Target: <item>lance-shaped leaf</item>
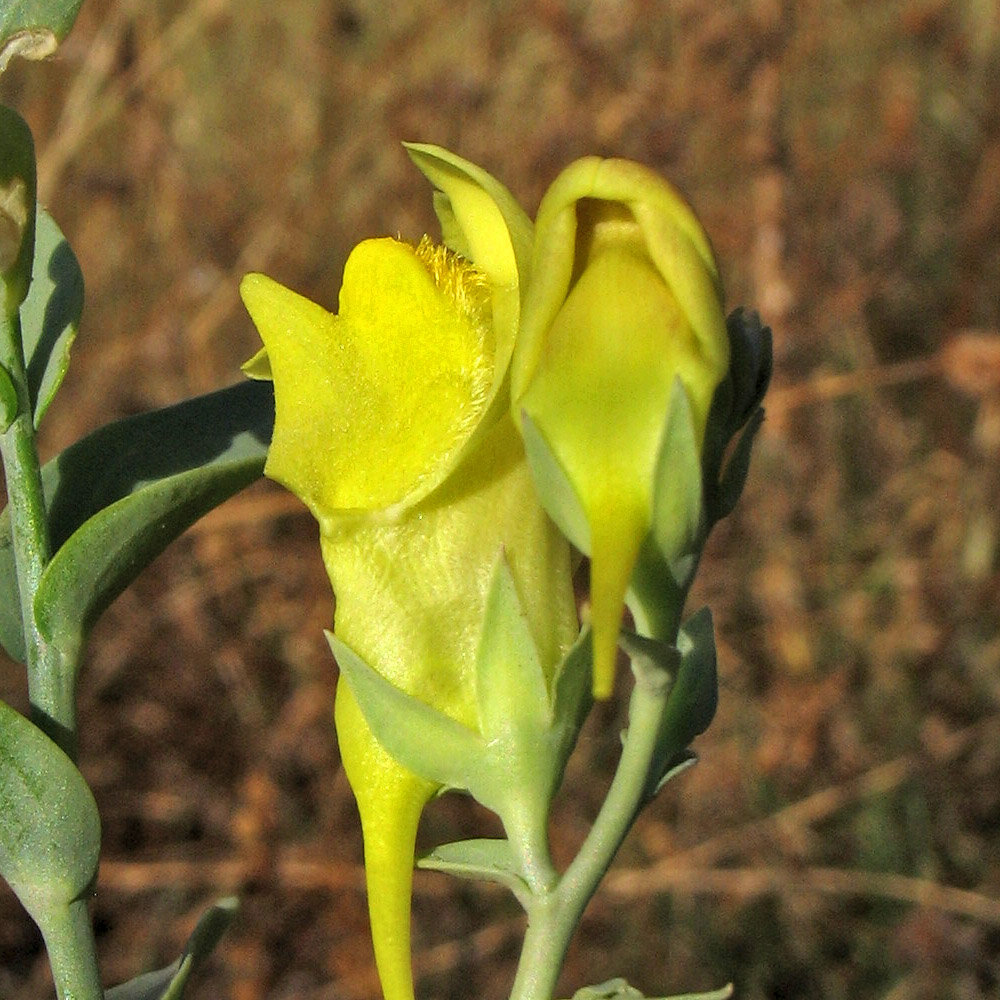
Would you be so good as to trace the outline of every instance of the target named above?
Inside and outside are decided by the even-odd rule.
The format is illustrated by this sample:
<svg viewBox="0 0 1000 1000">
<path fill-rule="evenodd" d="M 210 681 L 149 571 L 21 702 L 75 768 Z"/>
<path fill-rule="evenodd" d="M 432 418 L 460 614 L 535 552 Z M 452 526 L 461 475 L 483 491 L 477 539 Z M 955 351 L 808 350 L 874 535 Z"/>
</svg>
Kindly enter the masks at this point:
<svg viewBox="0 0 1000 1000">
<path fill-rule="evenodd" d="M 215 903 L 201 918 L 188 940 L 182 955 L 167 967 L 137 977 L 106 991 L 106 1000 L 179 1000 L 191 974 L 212 951 L 236 914 L 239 902 L 234 898 L 230 897 Z"/>
<path fill-rule="evenodd" d="M 44 932 L 55 909 L 61 911 L 90 888 L 97 870 L 100 842 L 100 823 L 96 805 L 85 780 L 68 756 L 44 733 L 11 707 L 0 701 L 0 873 Z"/>
<path fill-rule="evenodd" d="M 0 5 L 0 73 L 4 70 L 12 57 L 18 55 L 30 59 L 43 59 L 52 54 L 71 29 L 83 0 L 5 0 Z"/>
<path fill-rule="evenodd" d="M 110 424 L 80 440 L 44 466 L 42 473 L 54 555 L 41 580 L 35 603 L 36 620 L 45 637 L 69 644 L 80 641 L 101 612 L 164 547 L 206 512 L 261 476 L 273 421 L 273 395 L 270 383 L 248 382 L 156 411 Z M 10 656 L 24 662 L 24 641 L 19 618 L 9 517 L 6 511 L 0 518 L 0 640 Z"/>
<path fill-rule="evenodd" d="M 505 886 L 525 905 L 532 895 L 522 875 L 518 861 L 509 841 L 502 839 L 472 839 L 438 846 L 428 854 L 420 858 L 417 863 L 420 868 L 445 872 L 461 878 L 494 882 Z"/>
<path fill-rule="evenodd" d="M 21 309 L 21 332 L 34 425 L 38 426 L 68 370 L 70 349 L 75 338 L 84 300 L 83 276 L 74 253 L 56 223 L 44 209 L 37 207 L 32 281 Z"/>
</svg>

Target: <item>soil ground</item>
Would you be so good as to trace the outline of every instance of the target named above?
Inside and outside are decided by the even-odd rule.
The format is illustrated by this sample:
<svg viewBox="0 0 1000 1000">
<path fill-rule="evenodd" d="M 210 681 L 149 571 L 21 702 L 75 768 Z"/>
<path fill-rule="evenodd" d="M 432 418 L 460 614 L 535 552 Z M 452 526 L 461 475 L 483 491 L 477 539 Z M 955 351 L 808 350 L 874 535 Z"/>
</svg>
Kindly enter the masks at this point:
<svg viewBox="0 0 1000 1000">
<path fill-rule="evenodd" d="M 994 0 L 673 0 L 417 0 L 389 5 L 373 0 L 87 0 L 72 36 L 48 64 L 14 64 L 0 83 L 0 97 L 28 117 L 38 144 L 41 195 L 81 258 L 88 301 L 70 375 L 42 430 L 46 455 L 105 422 L 234 382 L 258 340 L 236 297 L 241 274 L 260 269 L 332 308 L 348 249 L 364 236 L 435 232 L 427 186 L 398 146 L 404 138 L 438 142 L 487 167 L 531 210 L 562 165 L 588 152 L 635 158 L 661 171 L 686 191 L 714 240 L 731 304 L 755 307 L 774 330 L 777 374 L 747 490 L 736 512 L 713 536 L 692 605 L 711 604 L 720 638 L 721 706 L 713 728 L 696 742 L 701 763 L 669 787 L 641 819 L 585 919 L 564 971 L 562 993 L 621 974 L 652 996 L 735 983 L 740 1000 L 971 1000 L 1000 997 L 1000 13 Z M 104 858 L 93 910 L 108 984 L 172 961 L 201 911 L 220 895 L 240 892 L 243 912 L 190 993 L 236 1000 L 364 1000 L 378 994 L 370 960 L 355 809 L 339 766 L 330 712 L 336 673 L 322 634 L 333 610 L 311 520 L 291 497 L 263 482 L 212 514 L 164 554 L 110 610 L 94 633 L 81 684 L 81 765 L 102 809 Z M 421 998 L 501 1000 L 508 993 L 522 922 L 503 892 L 420 874 L 415 891 L 415 961 Z M 594 713 L 553 823 L 556 852 L 565 859 L 584 834 L 614 762 L 623 707 L 619 698 Z M 39 936 L 8 891 L 0 887 L 0 997 L 28 1000 L 51 990 Z M 429 809 L 423 833 L 427 845 L 495 830 L 494 820 L 468 801 L 449 796 Z M 0 696 L 23 708 L 26 695 L 19 667 L 0 663 Z"/>
</svg>

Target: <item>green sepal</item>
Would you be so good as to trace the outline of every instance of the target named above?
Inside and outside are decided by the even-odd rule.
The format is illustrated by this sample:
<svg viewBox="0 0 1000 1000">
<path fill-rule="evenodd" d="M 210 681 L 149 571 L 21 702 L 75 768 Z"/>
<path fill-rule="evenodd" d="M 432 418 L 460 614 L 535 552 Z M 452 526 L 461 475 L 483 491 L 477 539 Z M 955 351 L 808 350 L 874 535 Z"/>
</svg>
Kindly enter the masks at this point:
<svg viewBox="0 0 1000 1000">
<path fill-rule="evenodd" d="M 487 599 L 477 658 L 477 693 L 480 727 L 486 750 L 484 764 L 478 771 L 471 793 L 500 816 L 509 836 L 519 845 L 527 842 L 527 831 L 545 831 L 553 797 L 561 781 L 565 765 L 590 704 L 590 634 L 576 643 L 556 669 L 551 695 L 508 563 L 502 555 L 497 563 Z"/>
<path fill-rule="evenodd" d="M 34 426 L 38 426 L 63 380 L 69 365 L 70 350 L 75 338 L 84 302 L 84 286 L 82 273 L 74 253 L 54 220 L 44 209 L 38 206 L 35 233 L 33 277 L 26 299 L 21 307 L 21 331 L 29 395 L 31 402 Z"/>
<path fill-rule="evenodd" d="M 531 898 L 531 892 L 520 871 L 520 866 L 508 839 L 471 839 L 438 846 L 426 855 L 418 859 L 417 864 L 420 868 L 444 872 L 460 878 L 493 882 L 506 886 L 523 905 Z"/>
<path fill-rule="evenodd" d="M 327 630 L 326 636 L 339 666 L 375 738 L 393 758 L 416 775 L 447 788 L 470 790 L 478 799 L 473 787 L 478 785 L 477 778 L 487 770 L 487 747 L 479 734 L 398 688 L 380 674 L 347 645 Z"/>
<path fill-rule="evenodd" d="M 652 523 L 652 536 L 666 563 L 670 564 L 691 551 L 702 519 L 702 459 L 689 398 L 679 375 L 674 380 L 654 475 Z"/>
<path fill-rule="evenodd" d="M 0 365 L 0 433 L 5 433 L 18 414 L 19 405 L 16 389 L 7 369 Z"/>
<path fill-rule="evenodd" d="M 679 631 L 677 647 L 624 633 L 621 646 L 633 657 L 633 668 L 637 670 L 637 681 L 646 676 L 659 683 L 669 683 L 671 688 L 659 726 L 657 741 L 646 784 L 645 797 L 651 799 L 687 760 L 687 749 L 692 740 L 707 729 L 717 709 L 718 693 L 714 632 L 710 610 L 706 607 L 692 615 Z"/>
<path fill-rule="evenodd" d="M 4 70 L 12 57 L 16 55 L 29 59 L 43 59 L 52 54 L 71 29 L 83 0 L 5 0 L 0 6 L 0 74 Z"/>
<path fill-rule="evenodd" d="M 217 902 L 202 916 L 188 940 L 181 956 L 165 968 L 144 974 L 107 990 L 105 994 L 106 1000 L 180 1000 L 190 975 L 213 950 L 237 913 L 239 902 L 232 896 Z"/>
<path fill-rule="evenodd" d="M 32 276 L 35 225 L 36 181 L 34 146 L 30 129 L 22 117 L 13 109 L 0 105 L 0 277 L 6 289 L 3 306 L 11 315 L 25 299 Z M 0 32 L 8 13 L 9 3 L 0 5 Z M 0 48 L 0 67 L 3 58 Z"/>
<path fill-rule="evenodd" d="M 690 993 L 661 998 L 646 998 L 637 988 L 630 986 L 624 978 L 616 978 L 597 985 L 585 987 L 575 992 L 571 1000 L 726 1000 L 733 995 L 732 983 L 713 991 L 698 993 Z"/>
<path fill-rule="evenodd" d="M 43 467 L 42 476 L 54 556 L 43 575 L 35 601 L 35 616 L 45 637 L 58 639 L 70 653 L 106 606 L 131 582 L 140 570 L 198 518 L 262 475 L 273 420 L 273 391 L 269 383 L 246 383 L 107 425 L 75 443 Z M 16 582 L 9 511 L 0 514 L 0 640 L 10 657 L 24 663 L 25 652 Z"/>
<path fill-rule="evenodd" d="M 89 891 L 97 872 L 101 834 L 98 811 L 89 787 L 72 761 L 48 736 L 7 704 L 0 703 L 0 873 L 44 933 L 57 913 Z"/>
<path fill-rule="evenodd" d="M 576 744 L 578 735 L 593 705 L 592 688 L 592 646 L 590 629 L 586 626 L 557 669 L 553 685 L 552 734 L 550 738 L 553 755 L 553 789 L 559 788 L 567 761 Z"/>
<path fill-rule="evenodd" d="M 522 610 L 515 583 L 505 556 L 502 552 L 496 565 L 485 605 L 483 626 L 476 658 L 476 686 L 480 731 L 487 744 L 500 741 L 518 742 L 516 732 L 541 733 L 549 729 L 552 722 L 549 695 L 535 641 Z"/>
<path fill-rule="evenodd" d="M 591 550 L 590 526 L 577 493 L 544 435 L 523 410 L 521 429 L 526 455 L 541 503 L 548 515 L 567 539 L 581 552 L 589 554 Z"/>
</svg>

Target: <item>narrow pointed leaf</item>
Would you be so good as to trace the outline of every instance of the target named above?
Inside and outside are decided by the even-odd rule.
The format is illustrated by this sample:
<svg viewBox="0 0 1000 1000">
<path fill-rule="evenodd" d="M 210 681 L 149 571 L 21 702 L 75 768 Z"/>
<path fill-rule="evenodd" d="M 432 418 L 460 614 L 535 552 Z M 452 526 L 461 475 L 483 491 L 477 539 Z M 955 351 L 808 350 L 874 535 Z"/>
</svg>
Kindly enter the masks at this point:
<svg viewBox="0 0 1000 1000">
<path fill-rule="evenodd" d="M 191 974 L 211 952 L 237 912 L 239 902 L 234 898 L 226 898 L 213 905 L 202 917 L 189 938 L 183 954 L 166 968 L 144 974 L 106 991 L 106 1000 L 179 1000 Z"/>
<path fill-rule="evenodd" d="M 70 349 L 75 338 L 84 300 L 83 276 L 74 253 L 54 220 L 45 210 L 39 207 L 37 213 L 32 283 L 21 309 L 21 329 L 34 425 L 38 426 L 68 370 Z"/>
<path fill-rule="evenodd" d="M 166 546 L 198 519 L 262 475 L 263 458 L 254 455 L 248 459 L 232 461 L 221 467 L 210 466 L 165 478 L 105 508 L 89 520 L 63 544 L 42 575 L 34 602 L 35 621 L 44 638 L 66 650 L 77 649 L 103 611 Z"/>
<path fill-rule="evenodd" d="M 530 891 L 520 872 L 517 861 L 509 841 L 502 839 L 473 839 L 441 845 L 417 861 L 417 865 L 421 868 L 445 872 L 461 878 L 494 882 L 508 887 L 519 900 L 526 900 L 530 895 Z"/>
<path fill-rule="evenodd" d="M 100 823 L 95 801 L 82 775 L 66 754 L 44 733 L 11 707 L 0 701 L 0 874 L 9 884 L 33 918 L 43 927 L 52 908 L 62 908 L 89 890 L 97 870 L 100 841 Z"/>
<path fill-rule="evenodd" d="M 36 601 L 36 612 L 52 635 L 66 627 L 78 636 L 153 557 L 200 516 L 261 475 L 273 422 L 273 390 L 268 382 L 248 382 L 172 406 L 107 425 L 72 445 L 43 467 L 42 475 L 55 557 L 47 570 Z M 24 642 L 19 618 L 14 612 L 18 605 L 9 515 L 5 510 L 0 517 L 0 641 L 12 659 L 24 661 Z M 64 554 L 60 550 L 72 538 L 72 546 Z"/>
<path fill-rule="evenodd" d="M 328 642 L 372 733 L 389 754 L 413 773 L 439 785 L 457 789 L 469 789 L 477 774 L 487 772 L 486 747 L 479 734 L 401 690 L 376 671 L 348 646 L 327 631 Z"/>
</svg>

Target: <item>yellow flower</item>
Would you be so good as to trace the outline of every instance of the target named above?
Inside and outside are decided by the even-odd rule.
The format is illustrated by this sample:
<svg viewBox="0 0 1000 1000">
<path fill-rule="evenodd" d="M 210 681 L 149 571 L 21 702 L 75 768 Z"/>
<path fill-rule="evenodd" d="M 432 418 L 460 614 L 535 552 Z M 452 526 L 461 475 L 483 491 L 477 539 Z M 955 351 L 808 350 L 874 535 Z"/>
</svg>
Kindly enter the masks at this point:
<svg viewBox="0 0 1000 1000">
<path fill-rule="evenodd" d="M 336 316 L 262 275 L 247 275 L 240 290 L 266 348 L 249 366 L 252 373 L 274 379 L 276 419 L 266 472 L 300 496 L 320 523 L 323 558 L 336 596 L 335 635 L 396 686 L 473 729 L 477 726 L 474 669 L 488 591 L 499 554 L 504 551 L 544 666 L 550 675 L 576 636 L 568 547 L 540 506 L 509 409 L 506 375 L 519 316 L 519 258 L 530 241 L 530 224 L 510 197 L 489 175 L 436 147 L 418 146 L 410 154 L 438 188 L 436 206 L 450 250 L 425 240 L 415 247 L 389 239 L 363 241 L 348 258 Z M 421 810 L 439 788 L 398 764 L 374 738 L 344 677 L 340 677 L 335 713 L 341 756 L 361 813 L 373 940 L 384 993 L 388 1000 L 407 1000 L 413 995 L 409 954 L 409 910 L 415 833 Z"/>
<path fill-rule="evenodd" d="M 524 433 L 544 504 L 565 533 L 591 558 L 591 617 L 594 647 L 594 695 L 610 694 L 622 610 L 639 556 L 653 548 L 666 566 L 689 550 L 697 535 L 701 476 L 700 453 L 711 399 L 728 368 L 729 350 L 719 277 L 708 239 L 691 210 L 667 182 L 637 163 L 591 157 L 573 163 L 550 185 L 536 218 L 533 256 L 512 368 L 512 410 Z M 694 461 L 674 444 L 686 435 L 694 440 Z"/>
</svg>

